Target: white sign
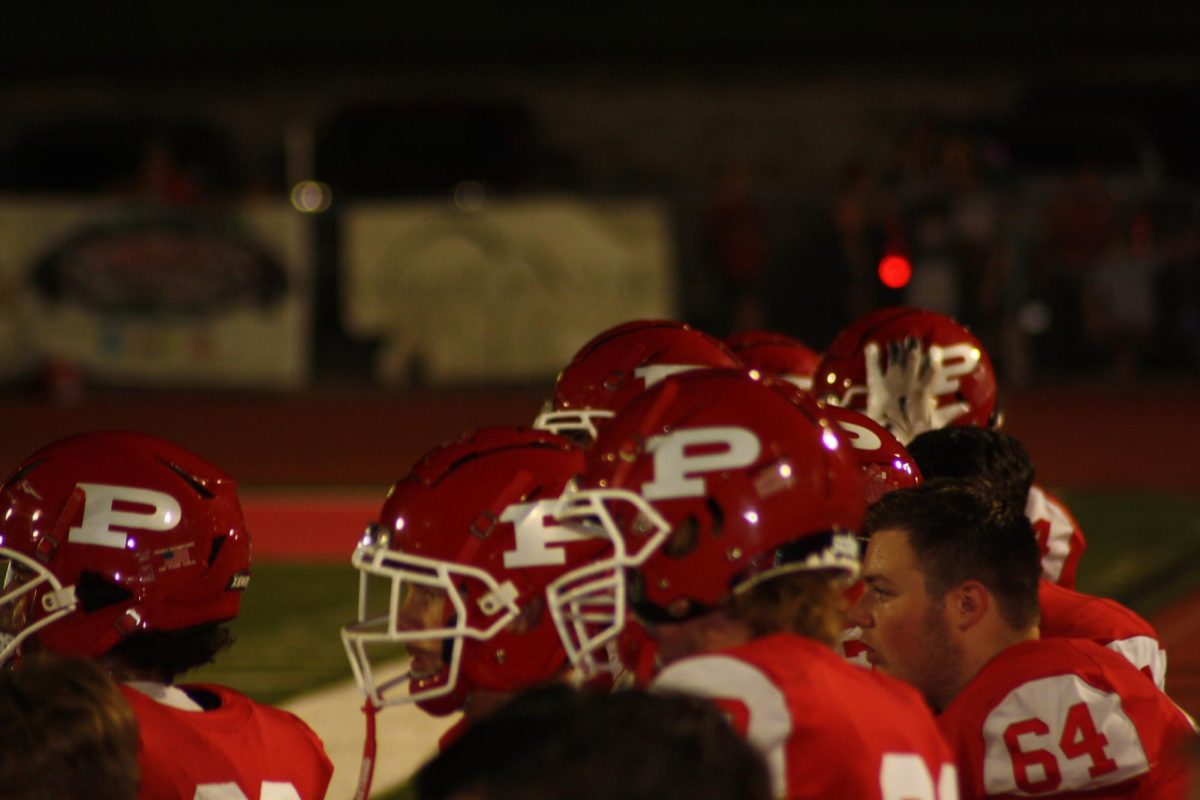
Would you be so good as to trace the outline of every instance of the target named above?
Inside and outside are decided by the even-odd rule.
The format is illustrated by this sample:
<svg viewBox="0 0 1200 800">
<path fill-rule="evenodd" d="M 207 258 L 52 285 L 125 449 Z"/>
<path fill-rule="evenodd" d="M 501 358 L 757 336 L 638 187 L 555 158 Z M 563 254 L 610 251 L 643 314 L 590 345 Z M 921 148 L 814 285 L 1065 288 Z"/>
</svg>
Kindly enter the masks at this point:
<svg viewBox="0 0 1200 800">
<path fill-rule="evenodd" d="M 310 368 L 312 267 L 305 218 L 283 203 L 259 203 L 230 209 L 223 224 L 210 223 L 203 217 L 115 208 L 110 201 L 41 201 L 0 197 L 0 377 L 29 372 L 47 363 L 66 363 L 109 382 L 132 385 L 297 387 L 307 381 Z"/>
<path fill-rule="evenodd" d="M 634 318 L 673 318 L 675 289 L 672 284 L 669 224 L 665 208 L 650 202 L 598 203 L 568 197 L 496 201 L 476 212 L 464 212 L 447 203 L 360 203 L 344 211 L 342 264 L 347 268 L 346 319 L 354 334 L 384 337 L 375 371 L 382 383 L 399 383 L 416 367 L 431 384 L 492 380 L 542 380 L 552 378 L 596 332 Z"/>
</svg>

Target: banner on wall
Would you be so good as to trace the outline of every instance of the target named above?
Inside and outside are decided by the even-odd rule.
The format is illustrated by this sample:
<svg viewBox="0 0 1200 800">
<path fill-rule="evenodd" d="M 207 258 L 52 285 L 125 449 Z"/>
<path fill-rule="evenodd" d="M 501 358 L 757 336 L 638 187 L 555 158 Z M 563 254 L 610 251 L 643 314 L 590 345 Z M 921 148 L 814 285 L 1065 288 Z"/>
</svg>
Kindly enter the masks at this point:
<svg viewBox="0 0 1200 800">
<path fill-rule="evenodd" d="M 597 202 L 566 198 L 495 200 L 472 212 L 442 203 L 362 203 L 345 210 L 342 219 L 342 264 L 345 271 L 344 318 L 354 334 L 381 337 L 376 366 L 377 379 L 386 384 L 402 383 L 415 376 L 433 385 L 480 381 L 522 381 L 551 379 L 593 334 L 627 319 L 672 317 L 675 313 L 668 217 L 664 206 L 651 202 Z"/>
<path fill-rule="evenodd" d="M 103 381 L 130 385 L 292 387 L 306 382 L 310 370 L 311 260 L 304 219 L 286 204 L 256 204 L 230 209 L 219 217 L 178 211 L 123 208 L 95 201 L 64 202 L 0 199 L 0 377 L 19 375 L 47 364 L 67 364 Z"/>
</svg>

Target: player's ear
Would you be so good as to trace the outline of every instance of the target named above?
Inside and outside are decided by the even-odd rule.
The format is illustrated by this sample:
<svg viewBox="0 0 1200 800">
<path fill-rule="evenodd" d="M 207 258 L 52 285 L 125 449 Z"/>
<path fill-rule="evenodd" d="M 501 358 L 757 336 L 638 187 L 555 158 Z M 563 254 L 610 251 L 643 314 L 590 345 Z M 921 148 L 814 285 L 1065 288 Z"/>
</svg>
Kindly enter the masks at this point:
<svg viewBox="0 0 1200 800">
<path fill-rule="evenodd" d="M 948 592 L 947 603 L 952 624 L 960 630 L 966 630 L 974 626 L 984 619 L 991 605 L 991 595 L 983 584 L 975 580 L 968 580 Z"/>
</svg>

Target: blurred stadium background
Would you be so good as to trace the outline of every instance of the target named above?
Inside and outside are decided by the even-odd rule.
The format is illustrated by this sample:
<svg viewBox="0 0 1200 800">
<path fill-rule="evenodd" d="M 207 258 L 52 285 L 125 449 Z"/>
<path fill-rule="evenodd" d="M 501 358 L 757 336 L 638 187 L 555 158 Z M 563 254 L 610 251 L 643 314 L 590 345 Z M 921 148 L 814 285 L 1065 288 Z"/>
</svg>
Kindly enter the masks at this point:
<svg viewBox="0 0 1200 800">
<path fill-rule="evenodd" d="M 239 476 L 257 543 L 257 568 L 235 649 L 204 675 L 271 702 L 298 703 L 349 675 L 336 632 L 355 604 L 348 552 L 389 485 L 426 449 L 473 426 L 531 421 L 559 369 L 591 334 L 625 318 L 669 315 L 719 335 L 757 326 L 793 334 L 819 350 L 848 319 L 873 306 L 906 302 L 959 315 L 984 341 L 997 364 L 1008 426 L 1036 458 L 1040 480 L 1063 494 L 1090 539 L 1080 570 L 1080 588 L 1120 599 L 1156 621 L 1170 651 L 1169 689 L 1194 714 L 1200 713 L 1200 614 L 1193 596 L 1200 579 L 1200 116 L 1200 11 L 1184 4 L 1060 11 L 1052 4 L 989 8 L 948 4 L 708 7 L 669 2 L 648 7 L 426 8 L 362 3 L 168 7 L 71 3 L 19 10 L 0 38 L 0 469 L 48 441 L 83 429 L 133 428 L 171 437 Z M 352 695 L 345 724 L 352 769 L 361 735 Z M 430 733 L 398 747 L 419 761 Z"/>
</svg>

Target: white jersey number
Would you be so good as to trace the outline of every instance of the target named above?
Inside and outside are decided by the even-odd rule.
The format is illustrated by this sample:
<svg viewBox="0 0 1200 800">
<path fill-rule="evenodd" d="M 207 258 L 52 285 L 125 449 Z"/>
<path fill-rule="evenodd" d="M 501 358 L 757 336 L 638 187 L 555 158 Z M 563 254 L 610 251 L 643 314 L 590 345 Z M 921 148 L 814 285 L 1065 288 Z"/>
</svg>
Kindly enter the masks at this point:
<svg viewBox="0 0 1200 800">
<path fill-rule="evenodd" d="M 203 784 L 196 787 L 193 800 L 249 800 L 235 782 Z M 261 787 L 258 800 L 302 800 L 300 794 L 290 782 L 263 781 Z"/>
<path fill-rule="evenodd" d="M 988 714 L 983 731 L 985 744 L 984 787 L 989 795 L 1014 793 L 1026 795 L 1091 790 L 1120 783 L 1149 770 L 1148 762 L 1135 726 L 1125 713 L 1118 695 L 1098 690 L 1074 675 L 1059 675 L 1026 683 L 1011 692 Z"/>
<path fill-rule="evenodd" d="M 908 753 L 886 753 L 883 757 L 880 774 L 880 784 L 882 800 L 958 800 L 957 770 L 953 764 L 942 764 L 936 787 L 926 762 L 919 755 Z"/>
</svg>

